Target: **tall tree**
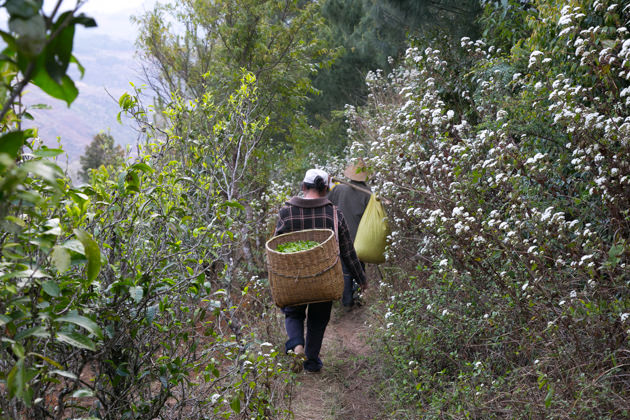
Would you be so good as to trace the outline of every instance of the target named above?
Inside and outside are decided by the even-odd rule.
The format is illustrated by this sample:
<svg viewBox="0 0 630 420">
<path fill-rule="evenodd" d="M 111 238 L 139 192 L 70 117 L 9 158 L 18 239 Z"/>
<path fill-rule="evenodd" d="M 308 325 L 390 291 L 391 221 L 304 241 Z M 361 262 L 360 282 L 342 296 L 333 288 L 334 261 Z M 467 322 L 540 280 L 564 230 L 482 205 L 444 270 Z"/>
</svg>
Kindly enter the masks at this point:
<svg viewBox="0 0 630 420">
<path fill-rule="evenodd" d="M 406 35 L 402 26 L 404 18 L 402 14 L 384 1 L 362 0 L 328 0 L 323 3 L 322 12 L 328 26 L 325 30 L 336 43 L 343 48 L 343 53 L 330 68 L 316 74 L 313 83 L 318 93 L 311 96 L 311 102 L 308 106 L 309 116 L 322 115 L 326 118 L 331 111 L 342 109 L 344 105 L 361 103 L 366 94 L 364 79 L 369 70 L 387 67 L 387 57 L 397 55 L 405 43 Z"/>
<path fill-rule="evenodd" d="M 306 155 L 309 151 L 302 147 L 308 140 L 308 128 L 303 110 L 308 93 L 312 91 L 311 75 L 327 63 L 336 54 L 318 34 L 318 28 L 324 26 L 318 1 L 292 0 L 184 0 L 175 4 L 161 4 L 136 20 L 140 27 L 139 48 L 146 63 L 146 79 L 158 94 L 159 106 L 168 113 L 177 113 L 173 126 L 169 128 L 168 135 L 176 146 L 168 151 L 177 155 L 177 160 L 188 159 L 187 163 L 196 172 L 222 172 L 211 188 L 227 200 L 244 206 L 245 211 L 238 215 L 238 224 L 243 227 L 238 238 L 249 239 L 248 231 L 256 224 L 252 203 L 270 187 L 270 178 L 294 164 L 296 154 Z M 240 259 L 244 256 L 250 264 L 252 256 L 247 243 L 229 247 L 223 255 L 229 273 L 234 272 Z M 203 159 L 190 157 L 187 147 L 194 144 L 205 149 Z M 239 100 L 247 104 L 246 116 L 240 117 L 232 111 Z M 225 123 L 215 124 L 221 110 L 226 110 Z M 250 134 L 252 120 L 257 122 L 256 137 Z"/>
<path fill-rule="evenodd" d="M 364 82 L 367 71 L 379 69 L 389 70 L 388 57 L 397 58 L 408 45 L 408 37 L 431 37 L 438 33 L 447 34 L 457 39 L 463 36 L 476 37 L 479 33 L 476 22 L 481 10 L 477 0 L 454 1 L 447 0 L 327 0 L 322 3 L 322 13 L 327 23 L 326 33 L 330 33 L 334 41 L 345 50 L 330 68 L 317 74 L 314 78 L 313 84 L 317 91 L 317 95 L 311 95 L 311 101 L 307 108 L 309 116 L 315 121 L 317 115 L 328 117 L 332 111 L 342 109 L 345 104 L 357 105 L 363 103 L 367 94 Z"/>
<path fill-rule="evenodd" d="M 80 157 L 81 169 L 79 175 L 83 181 L 87 182 L 90 178 L 90 170 L 99 168 L 102 165 L 116 165 L 120 163 L 124 156 L 124 151 L 120 145 L 116 145 L 113 136 L 109 133 L 101 132 L 95 135 L 91 143 L 86 147 L 85 154 Z"/>
<path fill-rule="evenodd" d="M 316 30 L 323 22 L 320 16 L 318 2 L 309 0 L 185 0 L 174 4 L 159 4 L 151 11 L 136 19 L 141 29 L 138 44 L 142 55 L 147 63 L 146 78 L 163 101 L 169 101 L 172 93 L 177 92 L 188 99 L 199 99 L 210 91 L 219 100 L 239 88 L 243 70 L 253 73 L 257 81 L 260 101 L 256 113 L 270 116 L 271 121 L 266 138 L 291 139 L 291 129 L 302 114 L 301 109 L 311 88 L 310 75 L 332 58 L 332 52 L 318 36 Z M 168 25 L 166 17 L 174 21 L 172 25 Z"/>
<path fill-rule="evenodd" d="M 473 38 L 479 34 L 479 29 L 476 20 L 482 10 L 480 0 L 385 0 L 386 2 L 395 7 L 404 15 L 408 30 L 425 32 L 437 30 L 454 38 L 459 38 L 465 36 Z"/>
</svg>

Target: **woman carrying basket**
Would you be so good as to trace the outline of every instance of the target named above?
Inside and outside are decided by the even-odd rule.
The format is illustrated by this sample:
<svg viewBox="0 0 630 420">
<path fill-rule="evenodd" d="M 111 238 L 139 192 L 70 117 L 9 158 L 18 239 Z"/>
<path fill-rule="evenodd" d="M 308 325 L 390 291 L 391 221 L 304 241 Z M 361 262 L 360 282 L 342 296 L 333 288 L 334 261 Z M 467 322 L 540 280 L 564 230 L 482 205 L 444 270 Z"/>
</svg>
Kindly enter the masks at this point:
<svg viewBox="0 0 630 420">
<path fill-rule="evenodd" d="M 356 255 L 348 228 L 342 214 L 326 197 L 330 187 L 331 178 L 325 171 L 317 169 L 309 169 L 306 173 L 301 186 L 304 197 L 292 197 L 280 211 L 275 233 L 276 235 L 308 229 L 326 229 L 337 230 L 340 253 L 343 262 L 363 289 L 367 289 L 367 280 L 363 269 Z M 332 301 L 284 307 L 282 310 L 285 315 L 285 325 L 288 337 L 285 347 L 287 353 L 292 351 L 304 360 L 303 366 L 298 365 L 295 370 L 303 369 L 308 372 L 319 372 L 323 365 L 319 355 L 326 327 L 330 319 Z M 305 319 L 307 324 L 305 340 L 304 333 L 304 323 Z M 337 229 L 333 226 L 337 218 Z M 338 212 L 335 218 L 334 211 Z"/>
</svg>

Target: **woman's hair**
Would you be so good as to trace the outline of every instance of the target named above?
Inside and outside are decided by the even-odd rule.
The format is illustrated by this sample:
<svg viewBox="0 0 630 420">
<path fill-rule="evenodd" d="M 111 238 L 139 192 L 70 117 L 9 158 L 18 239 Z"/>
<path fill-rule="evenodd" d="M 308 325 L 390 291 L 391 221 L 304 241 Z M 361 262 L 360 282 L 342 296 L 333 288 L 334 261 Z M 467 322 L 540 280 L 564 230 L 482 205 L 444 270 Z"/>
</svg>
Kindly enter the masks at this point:
<svg viewBox="0 0 630 420">
<path fill-rule="evenodd" d="M 314 181 L 314 183 L 310 183 L 304 182 L 303 183 L 304 188 L 309 189 L 313 189 L 317 190 L 320 195 L 325 193 L 327 191 L 328 187 L 326 180 L 324 180 L 321 176 L 317 176 Z"/>
</svg>

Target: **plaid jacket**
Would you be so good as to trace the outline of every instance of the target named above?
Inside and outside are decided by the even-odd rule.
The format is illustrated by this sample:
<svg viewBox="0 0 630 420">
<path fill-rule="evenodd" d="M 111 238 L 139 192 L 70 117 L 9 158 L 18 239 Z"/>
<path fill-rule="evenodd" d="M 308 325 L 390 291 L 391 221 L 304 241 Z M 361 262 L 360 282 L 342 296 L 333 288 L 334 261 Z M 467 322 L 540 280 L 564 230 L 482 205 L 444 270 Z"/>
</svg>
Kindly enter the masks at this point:
<svg viewBox="0 0 630 420">
<path fill-rule="evenodd" d="M 332 229 L 334 232 L 334 221 L 333 204 L 326 198 L 310 199 L 306 199 L 299 197 L 293 197 L 280 210 L 275 235 L 296 231 L 308 229 Z M 337 209 L 338 229 L 338 235 L 340 252 L 340 256 L 343 262 L 357 282 L 361 285 L 366 284 L 366 277 L 364 271 L 356 254 L 350 234 L 342 212 Z"/>
</svg>

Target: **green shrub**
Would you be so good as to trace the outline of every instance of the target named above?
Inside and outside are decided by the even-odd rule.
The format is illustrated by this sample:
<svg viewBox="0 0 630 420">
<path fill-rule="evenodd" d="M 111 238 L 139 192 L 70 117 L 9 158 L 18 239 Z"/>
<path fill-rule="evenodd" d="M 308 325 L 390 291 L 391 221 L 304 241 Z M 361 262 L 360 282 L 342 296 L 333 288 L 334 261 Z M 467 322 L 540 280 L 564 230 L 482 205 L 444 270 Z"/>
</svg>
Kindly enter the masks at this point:
<svg viewBox="0 0 630 420">
<path fill-rule="evenodd" d="M 103 167 L 91 172 L 91 184 L 72 188 L 57 166 L 44 159 L 61 151 L 33 148 L 33 158 L 3 163 L 3 229 L 0 268 L 0 320 L 5 334 L 0 345 L 0 414 L 25 418 L 74 417 L 147 419 L 184 415 L 196 418 L 270 418 L 281 412 L 285 376 L 274 346 L 248 326 L 246 308 L 256 304 L 267 318 L 266 288 L 251 270 L 244 270 L 236 257 L 245 243 L 246 208 L 235 198 L 239 187 L 248 183 L 229 168 L 248 163 L 230 161 L 239 147 L 253 147 L 265 122 L 248 120 L 249 109 L 255 105 L 254 77 L 245 73 L 242 86 L 221 109 L 208 101 L 191 108 L 176 101 L 166 114 L 172 120 L 164 138 L 153 132 L 133 162 L 124 163 L 118 171 Z M 176 135 L 184 115 L 203 116 L 213 112 L 214 137 L 192 139 Z M 124 111 L 143 116 L 136 96 L 126 95 L 120 100 Z M 240 142 L 227 141 L 238 134 Z"/>
</svg>

